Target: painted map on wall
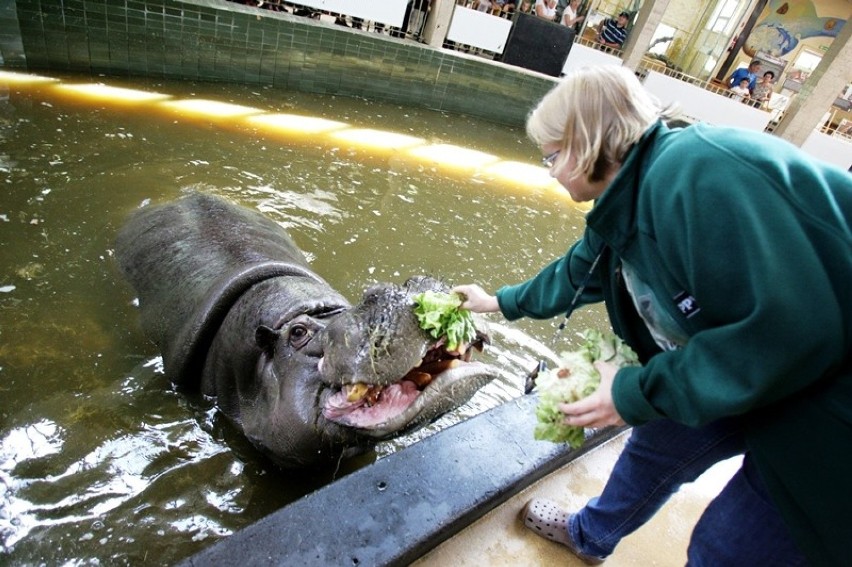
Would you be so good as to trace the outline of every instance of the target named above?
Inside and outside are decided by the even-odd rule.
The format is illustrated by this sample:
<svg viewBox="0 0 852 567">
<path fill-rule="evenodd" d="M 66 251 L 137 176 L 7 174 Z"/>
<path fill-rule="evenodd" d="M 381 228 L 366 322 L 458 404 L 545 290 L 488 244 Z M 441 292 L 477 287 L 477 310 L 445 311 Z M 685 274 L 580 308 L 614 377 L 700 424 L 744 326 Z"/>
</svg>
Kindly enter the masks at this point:
<svg viewBox="0 0 852 567">
<path fill-rule="evenodd" d="M 745 43 L 743 50 L 752 57 L 759 51 L 764 51 L 778 58 L 792 51 L 802 40 L 813 37 L 836 37 L 845 23 L 848 16 L 848 3 L 846 3 L 846 13 L 819 16 L 812 0 L 771 0 L 765 8 Z M 832 4 L 836 5 L 836 2 L 819 2 L 821 10 L 825 7 L 830 10 Z"/>
</svg>

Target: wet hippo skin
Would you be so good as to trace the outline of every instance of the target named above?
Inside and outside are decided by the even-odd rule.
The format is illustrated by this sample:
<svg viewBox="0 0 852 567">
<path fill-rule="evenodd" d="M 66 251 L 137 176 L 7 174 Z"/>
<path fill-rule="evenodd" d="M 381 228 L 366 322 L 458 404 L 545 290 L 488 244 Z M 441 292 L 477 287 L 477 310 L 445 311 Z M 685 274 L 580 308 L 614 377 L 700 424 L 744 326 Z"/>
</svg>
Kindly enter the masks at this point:
<svg viewBox="0 0 852 567">
<path fill-rule="evenodd" d="M 210 194 L 191 193 L 175 202 L 144 206 L 133 212 L 119 232 L 115 250 L 121 272 L 137 293 L 142 330 L 161 350 L 166 376 L 182 391 L 197 391 L 215 400 L 217 408 L 257 447 L 283 468 L 313 466 L 368 447 L 383 439 L 406 433 L 459 406 L 497 374 L 495 368 L 470 360 L 470 348 L 451 353 L 420 329 L 413 313 L 413 296 L 425 290 L 447 290 L 445 285 L 432 277 L 416 276 L 401 284 L 382 283 L 371 286 L 354 306 L 311 270 L 300 250 L 283 228 L 259 213 Z M 470 346 L 480 348 L 487 337 L 481 331 Z"/>
</svg>

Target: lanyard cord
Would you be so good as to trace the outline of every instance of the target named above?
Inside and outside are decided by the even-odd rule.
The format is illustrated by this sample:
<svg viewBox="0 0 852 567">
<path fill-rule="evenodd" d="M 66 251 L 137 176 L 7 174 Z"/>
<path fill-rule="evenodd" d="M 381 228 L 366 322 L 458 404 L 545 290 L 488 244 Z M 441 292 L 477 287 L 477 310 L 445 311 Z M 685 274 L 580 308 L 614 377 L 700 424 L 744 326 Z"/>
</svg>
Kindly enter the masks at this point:
<svg viewBox="0 0 852 567">
<path fill-rule="evenodd" d="M 551 350 L 555 347 L 557 339 L 566 326 L 569 318 L 573 312 L 593 273 L 596 269 L 606 248 L 606 244 L 604 243 L 595 257 L 580 285 L 577 289 L 571 301 L 564 317 L 555 331 L 551 340 L 550 345 Z M 539 373 L 547 369 L 547 364 L 545 360 L 541 359 L 538 365 L 526 378 L 525 383 L 524 394 L 529 394 L 535 386 L 535 381 Z"/>
</svg>

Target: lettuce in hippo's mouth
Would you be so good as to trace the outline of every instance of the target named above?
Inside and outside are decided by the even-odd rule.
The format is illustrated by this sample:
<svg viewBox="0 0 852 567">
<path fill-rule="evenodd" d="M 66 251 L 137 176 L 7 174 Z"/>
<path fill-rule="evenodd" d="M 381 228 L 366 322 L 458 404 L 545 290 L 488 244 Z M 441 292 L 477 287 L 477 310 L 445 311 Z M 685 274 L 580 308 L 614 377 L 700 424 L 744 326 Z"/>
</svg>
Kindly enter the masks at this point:
<svg viewBox="0 0 852 567">
<path fill-rule="evenodd" d="M 470 362 L 470 351 L 463 345 L 452 353 L 448 352 L 442 340 L 427 353 L 420 365 L 412 369 L 398 382 L 384 386 L 361 383 L 343 385 L 339 390 L 327 398 L 322 411 L 325 418 L 336 423 L 365 430 L 402 426 L 413 420 L 428 404 L 422 397 L 429 392 L 430 386 L 435 390 L 448 383 L 481 372 L 482 365 Z M 482 341 L 470 345 L 478 350 L 482 350 Z"/>
<path fill-rule="evenodd" d="M 462 345 L 472 342 L 476 336 L 476 329 L 473 319 L 469 310 L 460 308 L 464 300 L 456 293 L 446 293 L 429 290 L 414 296 L 414 312 L 420 327 L 430 333 L 433 338 L 445 340 L 448 351 L 456 351 Z"/>
</svg>

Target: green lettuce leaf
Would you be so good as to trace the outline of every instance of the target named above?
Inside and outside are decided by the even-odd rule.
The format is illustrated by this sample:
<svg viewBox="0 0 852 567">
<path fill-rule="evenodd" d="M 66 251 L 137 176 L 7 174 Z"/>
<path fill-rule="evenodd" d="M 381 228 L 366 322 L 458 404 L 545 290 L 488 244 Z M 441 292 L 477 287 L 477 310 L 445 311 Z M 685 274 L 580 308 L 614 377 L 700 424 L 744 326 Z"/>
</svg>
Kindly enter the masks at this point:
<svg viewBox="0 0 852 567">
<path fill-rule="evenodd" d="M 600 376 L 593 363 L 597 361 L 606 361 L 621 367 L 639 364 L 637 354 L 619 338 L 611 333 L 605 335 L 598 330 L 587 330 L 582 335 L 584 342 L 577 351 L 561 353 L 558 367 L 541 372 L 536 380 L 536 390 L 540 396 L 535 412 L 538 421 L 534 431 L 534 439 L 556 442 L 568 442 L 573 449 L 581 446 L 585 439 L 583 427 L 571 426 L 563 424 L 564 416 L 558 409 L 559 403 L 570 403 L 586 397 L 594 392 L 600 383 Z"/>
<path fill-rule="evenodd" d="M 459 307 L 464 302 L 458 294 L 452 293 L 435 292 L 430 290 L 414 296 L 414 312 L 421 328 L 427 331 L 435 340 L 446 336 L 446 348 L 450 351 L 457 351 L 462 344 L 472 342 L 476 337 L 476 328 L 470 311 Z"/>
</svg>

